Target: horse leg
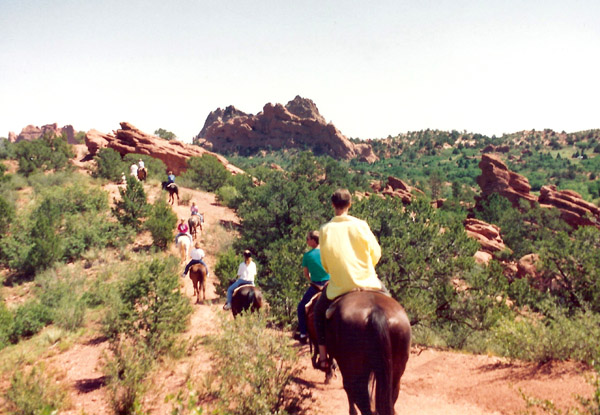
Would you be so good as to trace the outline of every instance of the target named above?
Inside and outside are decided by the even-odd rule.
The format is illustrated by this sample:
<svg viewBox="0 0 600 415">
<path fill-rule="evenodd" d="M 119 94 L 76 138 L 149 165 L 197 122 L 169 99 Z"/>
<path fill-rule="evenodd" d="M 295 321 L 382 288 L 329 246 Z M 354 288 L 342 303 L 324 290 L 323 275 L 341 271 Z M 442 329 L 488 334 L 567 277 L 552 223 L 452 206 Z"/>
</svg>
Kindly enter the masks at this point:
<svg viewBox="0 0 600 415">
<path fill-rule="evenodd" d="M 343 385 L 347 394 L 350 407 L 349 410 L 350 415 L 357 415 L 355 404 L 363 415 L 372 415 L 368 386 L 369 374 L 365 375 L 360 375 L 357 377 L 347 381 L 344 378 Z"/>
<path fill-rule="evenodd" d="M 349 415 L 358 415 L 358 413 L 355 405 L 353 401 L 350 397 L 350 394 L 347 393 L 347 397 L 349 405 Z"/>
</svg>

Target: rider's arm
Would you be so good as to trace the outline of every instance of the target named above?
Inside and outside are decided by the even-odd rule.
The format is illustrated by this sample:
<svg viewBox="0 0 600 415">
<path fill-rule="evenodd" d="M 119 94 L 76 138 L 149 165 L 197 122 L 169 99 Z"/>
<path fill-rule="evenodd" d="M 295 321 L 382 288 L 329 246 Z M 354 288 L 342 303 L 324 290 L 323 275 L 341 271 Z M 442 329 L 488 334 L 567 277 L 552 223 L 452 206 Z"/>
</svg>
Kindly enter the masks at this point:
<svg viewBox="0 0 600 415">
<path fill-rule="evenodd" d="M 308 269 L 307 267 L 303 267 L 303 272 L 306 279 L 310 282 L 311 282 L 310 274 Z"/>
</svg>

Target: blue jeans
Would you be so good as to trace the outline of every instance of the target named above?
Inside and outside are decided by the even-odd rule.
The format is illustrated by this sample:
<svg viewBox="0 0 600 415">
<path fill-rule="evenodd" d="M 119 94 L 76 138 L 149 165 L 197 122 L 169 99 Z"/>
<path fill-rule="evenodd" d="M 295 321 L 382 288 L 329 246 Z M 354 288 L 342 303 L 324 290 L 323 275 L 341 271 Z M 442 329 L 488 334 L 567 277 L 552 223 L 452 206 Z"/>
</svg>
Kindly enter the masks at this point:
<svg viewBox="0 0 600 415">
<path fill-rule="evenodd" d="M 185 269 L 184 274 L 187 274 L 189 270 L 190 267 L 198 263 L 204 265 L 205 268 L 208 274 L 208 268 L 206 264 L 201 260 L 192 260 L 186 265 Z"/>
<path fill-rule="evenodd" d="M 234 283 L 230 285 L 227 291 L 227 300 L 226 304 L 231 305 L 233 293 L 236 288 L 242 285 L 247 284 L 254 285 L 254 284 L 248 281 L 239 279 L 234 282 Z"/>
<path fill-rule="evenodd" d="M 308 289 L 306 291 L 302 298 L 297 307 L 298 325 L 298 331 L 303 335 L 307 335 L 307 322 L 306 311 L 305 307 L 312 298 L 319 291 L 312 285 L 314 284 L 318 285 L 322 287 L 327 281 L 323 281 L 319 282 L 312 282 Z"/>
</svg>

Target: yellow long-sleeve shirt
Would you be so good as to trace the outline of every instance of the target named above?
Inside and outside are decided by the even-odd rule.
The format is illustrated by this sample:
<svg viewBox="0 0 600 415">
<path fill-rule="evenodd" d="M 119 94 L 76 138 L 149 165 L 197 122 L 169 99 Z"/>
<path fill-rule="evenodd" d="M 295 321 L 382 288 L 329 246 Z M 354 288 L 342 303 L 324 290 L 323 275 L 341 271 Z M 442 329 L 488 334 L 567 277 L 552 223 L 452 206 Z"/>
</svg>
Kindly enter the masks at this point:
<svg viewBox="0 0 600 415">
<path fill-rule="evenodd" d="M 377 275 L 374 268 L 381 256 L 381 249 L 374 235 L 365 221 L 346 214 L 335 217 L 329 222 L 322 226 L 320 230 L 320 245 L 321 261 L 324 268 L 330 275 L 330 281 L 326 292 L 328 299 L 333 299 L 356 288 L 367 288 L 382 289 L 382 284 Z"/>
</svg>

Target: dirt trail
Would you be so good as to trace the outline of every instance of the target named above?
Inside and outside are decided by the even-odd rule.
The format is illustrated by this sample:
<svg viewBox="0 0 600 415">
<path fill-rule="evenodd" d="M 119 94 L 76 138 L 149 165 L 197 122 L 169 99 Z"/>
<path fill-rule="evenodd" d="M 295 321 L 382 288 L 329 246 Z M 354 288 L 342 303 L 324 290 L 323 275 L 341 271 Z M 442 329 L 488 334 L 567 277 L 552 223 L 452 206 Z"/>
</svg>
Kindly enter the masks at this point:
<svg viewBox="0 0 600 415">
<path fill-rule="evenodd" d="M 496 357 L 478 356 L 427 349 L 421 350 L 413 348 L 403 380 L 400 396 L 396 404 L 396 414 L 492 415 L 497 414 L 513 414 L 525 408 L 525 404 L 519 393 L 519 388 L 529 395 L 552 399 L 560 407 L 575 404 L 575 393 L 590 395 L 592 389 L 581 374 L 582 368 L 576 364 L 564 363 L 541 366 L 518 363 L 510 364 Z M 103 338 L 87 338 L 63 352 L 57 351 L 47 361 L 65 374 L 61 382 L 69 386 L 71 408 L 61 414 L 75 415 L 83 413 L 102 415 L 111 413 L 101 365 L 102 357 L 107 345 Z M 191 356 L 169 363 L 166 371 L 153 375 L 153 385 L 143 405 L 153 414 L 171 413 L 171 403 L 164 403 L 164 397 L 185 387 L 187 380 L 196 379 L 210 368 L 210 355 L 201 344 L 197 344 Z M 347 415 L 348 403 L 339 377 L 329 385 L 323 385 L 323 374 L 311 368 L 308 347 L 295 343 L 303 363 L 302 383 L 311 390 L 313 398 L 311 413 L 321 415 Z M 215 203 L 214 194 L 183 189 L 181 193 L 189 193 L 205 216 L 207 232 L 201 238 L 209 267 L 213 271 L 220 242 L 216 230 L 220 221 L 237 221 L 234 212 Z M 218 324 L 217 313 L 225 313 L 221 308 L 223 301 L 216 296 L 214 288 L 216 281 L 212 273 L 207 290 L 208 301 L 194 307 L 190 326 L 184 337 L 188 339 L 200 338 L 215 331 Z M 181 280 L 184 292 L 192 302 L 193 292 L 190 279 Z M 173 206 L 177 215 L 186 219 L 189 215 L 189 206 Z M 162 194 L 154 189 L 148 189 L 150 201 Z M 111 185 L 106 187 L 112 196 L 118 196 L 117 186 Z"/>
</svg>

